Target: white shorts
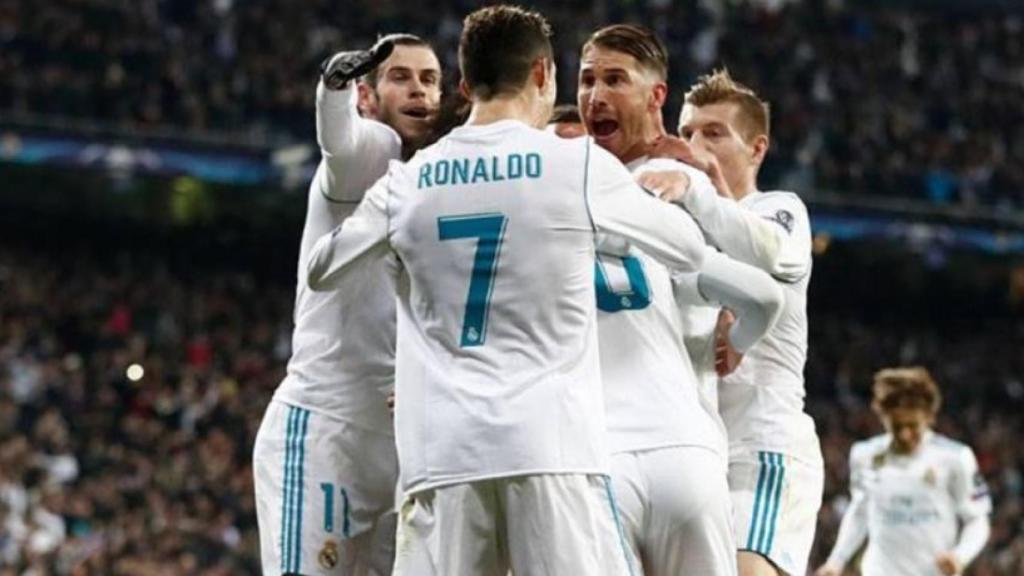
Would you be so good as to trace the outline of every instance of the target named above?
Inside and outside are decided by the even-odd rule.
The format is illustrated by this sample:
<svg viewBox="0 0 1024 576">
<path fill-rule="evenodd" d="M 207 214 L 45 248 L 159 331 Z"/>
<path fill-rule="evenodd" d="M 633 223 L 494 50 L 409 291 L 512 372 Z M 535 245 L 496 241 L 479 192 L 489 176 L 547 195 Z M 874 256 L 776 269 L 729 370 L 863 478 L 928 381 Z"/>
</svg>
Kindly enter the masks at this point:
<svg viewBox="0 0 1024 576">
<path fill-rule="evenodd" d="M 400 512 L 395 569 L 395 576 L 506 576 L 510 570 L 517 576 L 632 576 L 640 574 L 628 564 L 623 534 L 620 529 L 610 482 L 605 477 L 579 474 L 552 474 L 523 476 L 458 484 L 415 493 L 407 497 Z"/>
<path fill-rule="evenodd" d="M 643 566 L 645 576 L 672 576 L 687 574 L 736 576 L 736 551 L 728 486 L 721 456 L 710 449 L 699 447 L 671 447 L 659 449 L 612 454 L 612 479 L 626 536 L 636 561 Z"/>
<path fill-rule="evenodd" d="M 801 576 L 805 574 L 814 537 L 818 512 L 821 506 L 824 483 L 824 468 L 821 462 L 811 463 L 775 452 L 758 451 L 733 454 L 730 459 L 729 482 L 733 502 L 737 544 L 739 550 L 760 554 L 789 576 Z"/>
<path fill-rule="evenodd" d="M 253 457 L 256 501 L 263 575 L 300 574 L 310 576 L 388 575 L 393 563 L 395 526 L 394 495 L 397 478 L 397 459 L 393 437 L 364 430 L 283 402 L 271 401 L 256 437 Z"/>
</svg>

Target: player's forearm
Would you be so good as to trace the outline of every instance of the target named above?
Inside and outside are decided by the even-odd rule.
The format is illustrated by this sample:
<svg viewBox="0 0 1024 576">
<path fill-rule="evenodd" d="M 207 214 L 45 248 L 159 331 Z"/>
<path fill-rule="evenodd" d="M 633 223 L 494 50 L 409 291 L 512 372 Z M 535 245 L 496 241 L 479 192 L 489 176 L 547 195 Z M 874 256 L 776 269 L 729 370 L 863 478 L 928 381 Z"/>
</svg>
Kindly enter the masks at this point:
<svg viewBox="0 0 1024 576">
<path fill-rule="evenodd" d="M 386 178 L 383 179 L 368 192 L 353 215 L 331 232 L 318 239 L 310 252 L 306 266 L 307 274 L 307 283 L 313 291 L 325 291 L 337 288 L 346 272 L 357 262 L 373 253 L 386 244 L 388 224 L 386 210 Z"/>
<path fill-rule="evenodd" d="M 776 281 L 766 273 L 751 266 L 731 259 L 723 254 L 711 251 L 706 258 L 697 279 L 697 288 L 706 301 L 731 309 L 738 317 L 729 334 L 730 343 L 739 353 L 744 353 L 767 333 L 775 323 L 782 311 L 784 296 Z"/>
<path fill-rule="evenodd" d="M 700 275 L 700 271 L 678 274 L 674 275 L 672 279 L 674 297 L 678 306 L 684 308 L 690 306 L 714 306 L 714 303 L 708 300 L 700 291 L 699 283 Z"/>
<path fill-rule="evenodd" d="M 338 288 L 345 274 L 358 262 L 371 253 L 383 240 L 371 224 L 362 219 L 351 217 L 335 230 L 319 239 L 311 250 L 307 265 L 307 283 L 313 291 L 328 291 Z"/>
<path fill-rule="evenodd" d="M 358 201 L 366 189 L 385 171 L 387 161 L 400 157 L 401 142 L 396 132 L 383 124 L 359 116 L 356 107 L 356 88 L 352 87 L 341 90 L 329 90 L 322 83 L 318 86 L 317 105 L 317 131 L 325 169 L 320 184 L 320 191 L 329 201 L 345 203 Z"/>
<path fill-rule="evenodd" d="M 845 566 L 865 541 L 868 535 L 866 511 L 866 501 L 860 496 L 854 495 L 850 505 L 842 519 L 834 547 L 828 558 L 827 563 L 838 567 Z"/>
<path fill-rule="evenodd" d="M 318 239 L 310 252 L 307 263 L 307 284 L 313 291 L 326 291 L 336 288 L 345 269 L 354 260 L 342 257 L 344 238 L 339 239 L 345 223 Z"/>
<path fill-rule="evenodd" d="M 987 542 L 990 535 L 990 523 L 987 515 L 979 515 L 967 521 L 962 528 L 958 544 L 953 551 L 960 563 L 961 567 L 966 567 L 981 551 Z"/>
<path fill-rule="evenodd" d="M 718 196 L 714 188 L 697 187 L 684 197 L 681 203 L 693 216 L 710 240 L 726 254 L 731 257 L 775 275 L 783 271 L 784 265 L 780 260 L 783 253 L 782 229 L 751 211 L 744 208 L 734 201 Z"/>
<path fill-rule="evenodd" d="M 688 272 L 698 270 L 703 263 L 705 255 L 705 243 L 699 228 L 687 214 L 636 189 L 606 196 L 590 205 L 594 225 L 598 232 L 622 237 L 671 269 L 678 272 Z"/>
<path fill-rule="evenodd" d="M 338 90 L 327 89 L 322 80 L 318 84 L 316 94 L 316 123 L 318 144 L 325 156 L 353 155 L 357 152 L 359 124 L 363 119 L 359 116 L 356 104 L 357 90 L 354 83 L 350 83 L 346 88 Z"/>
<path fill-rule="evenodd" d="M 332 202 L 353 202 L 358 201 L 365 188 L 365 183 L 358 182 L 352 175 L 359 174 L 364 163 L 360 149 L 362 123 L 367 122 L 359 116 L 355 104 L 356 88 L 353 82 L 347 88 L 339 90 L 327 89 L 322 79 L 317 86 L 316 109 L 317 138 L 321 149 L 323 168 L 323 174 L 319 178 L 320 192 Z"/>
</svg>

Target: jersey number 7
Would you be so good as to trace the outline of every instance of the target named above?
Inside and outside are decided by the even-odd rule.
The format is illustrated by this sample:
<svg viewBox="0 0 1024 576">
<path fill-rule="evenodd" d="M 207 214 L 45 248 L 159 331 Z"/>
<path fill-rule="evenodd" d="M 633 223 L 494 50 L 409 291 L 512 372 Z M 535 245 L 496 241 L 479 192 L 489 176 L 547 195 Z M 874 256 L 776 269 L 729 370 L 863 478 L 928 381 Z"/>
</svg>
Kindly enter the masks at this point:
<svg viewBox="0 0 1024 576">
<path fill-rule="evenodd" d="M 470 279 L 460 343 L 461 348 L 483 345 L 485 341 L 489 307 L 500 250 L 508 218 L 499 213 L 487 213 L 438 218 L 439 241 L 473 238 L 478 240 Z"/>
</svg>

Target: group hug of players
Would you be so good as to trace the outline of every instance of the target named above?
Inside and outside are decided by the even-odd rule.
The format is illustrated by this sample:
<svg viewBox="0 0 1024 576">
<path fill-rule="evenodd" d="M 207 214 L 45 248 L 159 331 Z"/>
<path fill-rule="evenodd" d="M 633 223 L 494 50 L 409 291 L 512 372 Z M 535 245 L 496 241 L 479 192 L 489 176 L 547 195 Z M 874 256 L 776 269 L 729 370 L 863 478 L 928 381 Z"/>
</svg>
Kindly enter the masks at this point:
<svg viewBox="0 0 1024 576">
<path fill-rule="evenodd" d="M 385 37 L 369 50 L 338 53 L 326 62 L 316 96 L 317 133 L 323 159 L 312 182 L 300 252 L 292 358 L 257 435 L 253 462 L 264 574 L 465 576 L 476 575 L 805 575 L 821 500 L 825 472 L 814 423 L 803 408 L 807 332 L 806 295 L 811 273 L 811 234 L 807 210 L 795 193 L 758 191 L 756 179 L 769 145 L 769 106 L 722 70 L 703 77 L 687 92 L 676 135 L 666 133 L 661 112 L 669 89 L 667 49 L 652 32 L 636 25 L 612 25 L 594 32 L 581 48 L 577 114 L 553 115 L 557 87 L 550 28 L 542 15 L 511 6 L 491 6 L 467 15 L 459 44 L 460 91 L 468 101 L 468 118 L 439 135 L 442 69 L 429 43 L 405 33 Z M 851 456 L 853 496 L 835 550 L 818 574 L 835 576 L 868 538 L 861 566 L 865 575 L 956 574 L 979 552 L 987 537 L 990 504 L 971 449 L 930 432 L 940 395 L 926 370 L 904 368 L 881 371 L 875 381 L 875 406 L 890 433 L 855 445 Z"/>
</svg>

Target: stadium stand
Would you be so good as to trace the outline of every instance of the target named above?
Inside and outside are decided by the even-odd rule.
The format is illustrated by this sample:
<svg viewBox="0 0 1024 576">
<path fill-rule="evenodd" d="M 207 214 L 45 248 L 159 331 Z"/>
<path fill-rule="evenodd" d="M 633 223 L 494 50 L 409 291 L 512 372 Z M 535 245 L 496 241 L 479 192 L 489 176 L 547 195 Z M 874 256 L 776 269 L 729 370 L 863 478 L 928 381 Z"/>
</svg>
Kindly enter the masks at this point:
<svg viewBox="0 0 1024 576">
<path fill-rule="evenodd" d="M 58 234 L 45 246 L 5 236 L 0 265 L 0 457 L 0 575 L 66 573 L 84 575 L 257 574 L 259 563 L 250 469 L 251 445 L 262 412 L 281 376 L 290 346 L 291 264 L 280 258 L 269 271 L 259 249 L 242 258 L 223 243 L 211 243 L 206 259 L 195 260 L 194 231 L 185 229 L 162 245 L 177 257 L 148 248 L 116 248 L 111 241 L 76 241 Z M 812 565 L 822 560 L 830 548 L 847 496 L 847 455 L 851 442 L 878 432 L 877 420 L 868 407 L 870 375 L 877 367 L 898 362 L 928 364 L 943 385 L 946 398 L 939 429 L 974 446 L 996 503 L 991 543 L 967 574 L 979 576 L 1019 574 L 1024 565 L 1024 450 L 1011 439 L 1024 435 L 1018 407 L 1024 396 L 1023 332 L 1004 295 L 996 296 L 987 314 L 956 306 L 941 323 L 927 315 L 936 306 L 957 302 L 956 289 L 920 290 L 952 273 L 931 271 L 916 257 L 900 256 L 885 265 L 914 269 L 900 278 L 919 301 L 899 307 L 884 304 L 903 300 L 880 286 L 830 299 L 851 278 L 868 275 L 879 250 L 846 246 L 818 257 L 819 276 L 812 293 L 810 361 L 807 368 L 809 405 L 821 435 L 829 475 Z M 980 289 L 959 297 L 987 303 Z M 873 312 L 857 311 L 857 302 L 875 302 Z M 268 231 L 271 244 L 282 242 L 283 232 Z M 136 363 L 145 370 L 141 375 L 128 369 Z"/>
<path fill-rule="evenodd" d="M 0 414 L 0 575 L 239 575 L 259 573 L 250 463 L 253 436 L 289 353 L 294 275 L 304 197 L 266 189 L 211 190 L 190 179 L 133 181 L 122 173 L 44 168 L 37 173 L 0 162 L 0 167 Z M 1012 9 L 934 0 L 896 2 L 647 0 L 533 2 L 555 21 L 563 95 L 573 94 L 578 45 L 593 28 L 610 21 L 642 21 L 660 32 L 671 47 L 676 88 L 722 62 L 773 102 L 775 147 L 765 173 L 769 185 L 882 199 L 913 198 L 965 214 L 978 205 L 1020 218 L 1024 209 L 1024 97 L 1022 13 Z M 460 18 L 475 2 L 445 0 L 432 10 L 408 10 L 400 0 L 178 0 L 0 0 L 0 161 L 10 144 L 5 131 L 39 130 L 60 136 L 109 131 L 139 139 L 172 136 L 183 142 L 233 141 L 266 147 L 313 142 L 313 88 L 319 60 L 334 50 L 368 44 L 378 31 L 406 30 L 434 39 L 451 71 Z M 827 487 L 811 566 L 819 565 L 830 548 L 847 498 L 849 445 L 880 430 L 868 405 L 870 372 L 884 365 L 919 362 L 930 367 L 947 396 L 938 429 L 974 447 L 996 503 L 990 544 L 966 574 L 977 576 L 1024 574 L 1024 426 L 1019 411 L 1024 398 L 1024 268 L 1018 257 L 939 248 L 914 224 L 896 241 L 870 243 L 819 234 L 812 288 L 808 404 L 817 421 L 827 464 Z M 677 92 L 665 118 L 674 124 L 681 94 Z M 1001 231 L 985 229 L 994 248 L 1006 240 Z M 67 220 L 89 216 L 75 228 Z"/>
<path fill-rule="evenodd" d="M 675 123 L 683 90 L 698 74 L 723 63 L 773 102 L 775 152 L 765 170 L 770 183 L 802 190 L 831 190 L 928 199 L 938 204 L 991 205 L 1020 210 L 1024 204 L 1024 88 L 1020 75 L 1022 13 L 996 8 L 965 11 L 954 2 L 853 3 L 820 0 L 740 2 L 607 0 L 599 2 L 533 2 L 552 19 L 557 33 L 562 94 L 573 95 L 579 45 L 589 32 L 606 22 L 635 21 L 652 26 L 669 44 L 675 93 L 667 109 L 668 122 Z M 231 132 L 253 142 L 311 141 L 313 81 L 319 60 L 339 48 L 368 45 L 379 31 L 403 30 L 421 34 L 435 41 L 449 70 L 453 70 L 461 15 L 474 3 L 448 0 L 429 11 L 405 10 L 402 2 L 357 0 L 343 4 L 326 0 L 241 2 L 233 0 L 164 2 L 104 0 L 39 2 L 10 0 L 0 5 L 0 114 L 21 121 L 70 117 L 151 132 Z"/>
</svg>

